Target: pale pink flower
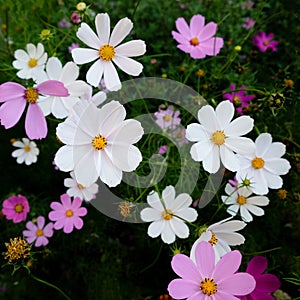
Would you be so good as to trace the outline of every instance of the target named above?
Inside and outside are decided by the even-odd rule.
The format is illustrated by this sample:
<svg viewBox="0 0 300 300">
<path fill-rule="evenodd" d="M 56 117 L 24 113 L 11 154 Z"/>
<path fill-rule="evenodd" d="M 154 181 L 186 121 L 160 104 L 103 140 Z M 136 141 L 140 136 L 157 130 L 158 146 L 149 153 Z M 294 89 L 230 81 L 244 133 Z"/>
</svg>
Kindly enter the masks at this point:
<svg viewBox="0 0 300 300">
<path fill-rule="evenodd" d="M 156 122 L 162 129 L 166 129 L 169 128 L 174 129 L 181 121 L 180 117 L 179 119 L 180 112 L 179 110 L 175 110 L 174 112 L 174 108 L 173 106 L 169 106 L 166 110 L 159 109 L 159 111 L 154 113 L 154 115 L 156 118 Z"/>
<path fill-rule="evenodd" d="M 28 202 L 25 196 L 21 195 L 16 195 L 18 196 L 12 196 L 7 199 L 3 201 L 3 205 L 2 212 L 6 219 L 11 220 L 15 223 L 18 223 L 23 221 L 26 220 L 27 214 L 30 210 L 30 207 Z"/>
<path fill-rule="evenodd" d="M 246 17 L 244 22 L 242 26 L 243 28 L 247 29 L 251 29 L 255 24 L 255 22 L 252 18 Z"/>
</svg>

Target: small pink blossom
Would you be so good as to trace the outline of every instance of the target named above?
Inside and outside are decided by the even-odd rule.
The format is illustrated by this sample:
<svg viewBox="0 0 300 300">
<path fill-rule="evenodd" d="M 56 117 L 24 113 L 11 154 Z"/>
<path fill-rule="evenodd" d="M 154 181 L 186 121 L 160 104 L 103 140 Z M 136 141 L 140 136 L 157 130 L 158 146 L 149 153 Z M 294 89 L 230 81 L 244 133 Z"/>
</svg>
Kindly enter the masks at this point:
<svg viewBox="0 0 300 300">
<path fill-rule="evenodd" d="M 35 247 L 45 246 L 49 243 L 48 238 L 52 237 L 53 235 L 53 224 L 52 222 L 48 223 L 45 227 L 45 219 L 43 216 L 39 216 L 36 220 L 36 224 L 31 221 L 27 222 L 26 225 L 27 230 L 23 230 L 23 234 L 26 239 L 28 243 L 33 243 L 35 240 Z"/>
<path fill-rule="evenodd" d="M 248 0 L 244 2 L 241 8 L 243 10 L 251 10 L 253 7 L 255 3 L 253 2 L 254 1 Z"/>
<path fill-rule="evenodd" d="M 176 47 L 186 53 L 189 53 L 192 58 L 197 59 L 201 59 L 207 56 L 214 56 L 219 54 L 220 50 L 223 46 L 224 42 L 222 38 L 218 37 L 213 37 L 216 33 L 217 29 L 217 25 L 215 22 L 211 22 L 205 25 L 205 17 L 201 15 L 197 14 L 192 17 L 190 21 L 190 27 L 187 23 L 184 18 L 181 17 L 176 20 L 176 27 L 178 32 L 172 30 L 172 37 L 180 44 Z"/>
<path fill-rule="evenodd" d="M 80 48 L 80 45 L 77 43 L 72 43 L 68 48 L 69 53 L 71 53 L 73 49 Z"/>
<path fill-rule="evenodd" d="M 80 15 L 76 13 L 72 13 L 71 17 L 71 21 L 75 24 L 79 24 L 82 20 L 81 16 Z"/>
<path fill-rule="evenodd" d="M 235 175 L 234 179 L 232 179 L 228 180 L 228 182 L 236 191 L 238 189 L 239 185 L 238 181 Z"/>
<path fill-rule="evenodd" d="M 255 25 L 255 21 L 252 19 L 248 17 L 246 17 L 244 22 L 242 26 L 242 27 L 246 29 L 250 29 Z"/>
<path fill-rule="evenodd" d="M 168 148 L 168 146 L 166 145 L 164 145 L 160 147 L 158 151 L 158 154 L 161 155 L 165 154 L 167 152 Z"/>
<path fill-rule="evenodd" d="M 259 32 L 252 40 L 253 44 L 257 47 L 258 47 L 261 52 L 271 51 L 276 52 L 277 50 L 277 46 L 279 42 L 275 40 L 273 40 L 274 36 L 274 33 L 271 33 L 267 34 L 264 32 Z"/>
<path fill-rule="evenodd" d="M 186 139 L 185 134 L 186 136 L 186 129 L 183 127 L 177 126 L 172 132 L 172 136 L 180 147 L 181 147 L 185 144 L 187 144 L 190 142 Z"/>
<path fill-rule="evenodd" d="M 60 20 L 58 25 L 60 26 L 58 27 L 65 28 L 70 28 L 71 27 L 71 23 L 64 18 Z"/>
<path fill-rule="evenodd" d="M 180 113 L 180 111 L 178 110 L 174 111 L 174 107 L 173 106 L 169 106 L 168 109 L 164 110 L 159 108 L 159 111 L 154 113 L 155 116 L 157 120 L 156 119 L 156 123 L 163 129 L 165 129 L 169 128 L 173 129 L 177 126 L 176 125 L 180 124 L 181 120 L 179 117 Z"/>
<path fill-rule="evenodd" d="M 30 140 L 45 138 L 47 135 L 48 130 L 45 117 L 39 105 L 38 100 L 40 94 L 54 96 L 61 96 L 59 97 L 69 96 L 68 90 L 67 90 L 62 82 L 54 80 L 49 80 L 41 83 L 34 88 L 26 88 L 19 84 L 14 82 L 7 82 L 0 85 L 0 103 L 3 103 L 0 108 L 0 121 L 3 126 L 8 129 L 16 125 L 20 119 L 25 109 L 27 103 L 28 103 L 28 107 L 25 120 L 25 130 L 28 137 Z"/>
<path fill-rule="evenodd" d="M 63 231 L 68 234 L 73 231 L 74 227 L 79 230 L 83 227 L 83 221 L 80 217 L 87 215 L 87 210 L 85 207 L 81 207 L 82 203 L 81 198 L 77 197 L 74 198 L 73 202 L 71 201 L 71 197 L 67 194 L 60 195 L 61 203 L 57 202 L 53 202 L 49 205 L 52 209 L 48 216 L 51 221 L 55 221 L 54 226 L 54 230 L 59 230 L 63 228 Z"/>
<path fill-rule="evenodd" d="M 18 196 L 12 196 L 5 200 L 4 201 L 2 205 L 3 205 L 2 212 L 4 216 L 5 216 L 7 220 L 11 220 L 15 223 L 18 223 L 26 220 L 27 214 L 30 210 L 30 207 L 28 201 L 25 196 L 21 195 L 16 195 Z"/>
</svg>

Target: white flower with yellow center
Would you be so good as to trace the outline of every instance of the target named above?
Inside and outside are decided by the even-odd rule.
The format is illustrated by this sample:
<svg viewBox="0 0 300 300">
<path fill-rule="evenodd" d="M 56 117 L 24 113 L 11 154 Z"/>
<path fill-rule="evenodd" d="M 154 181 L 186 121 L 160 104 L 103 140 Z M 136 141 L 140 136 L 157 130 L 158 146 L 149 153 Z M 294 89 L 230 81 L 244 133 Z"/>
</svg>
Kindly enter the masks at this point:
<svg viewBox="0 0 300 300">
<path fill-rule="evenodd" d="M 230 215 L 235 216 L 239 210 L 243 221 L 248 222 L 252 222 L 253 218 L 251 214 L 258 216 L 264 215 L 264 210 L 258 206 L 265 206 L 269 204 L 269 199 L 265 196 L 254 196 L 250 197 L 252 194 L 252 190 L 247 187 L 242 187 L 235 189 L 231 184 L 227 184 L 225 188 L 225 192 L 226 192 L 228 196 L 221 196 L 223 203 L 230 206 L 227 209 L 227 211 Z"/>
<path fill-rule="evenodd" d="M 13 146 L 19 148 L 19 149 L 13 151 L 12 154 L 13 157 L 17 158 L 17 163 L 21 164 L 25 162 L 26 165 L 30 165 L 33 163 L 37 162 L 37 157 L 39 153 L 39 150 L 35 142 L 31 141 L 27 138 L 22 138 L 22 141 L 16 141 L 12 143 Z"/>
<path fill-rule="evenodd" d="M 283 143 L 277 142 L 272 143 L 272 136 L 268 133 L 262 133 L 255 139 L 255 148 L 253 152 L 249 154 L 241 156 L 238 156 L 240 161 L 241 167 L 237 174 L 238 182 L 242 178 L 249 178 L 251 181 L 251 188 L 253 192 L 258 195 L 264 195 L 269 192 L 269 188 L 274 189 L 278 189 L 282 187 L 283 183 L 282 179 L 279 175 L 284 175 L 288 173 L 291 166 L 288 160 L 281 157 L 285 154 L 286 148 Z"/>
<path fill-rule="evenodd" d="M 200 124 L 194 123 L 187 126 L 186 137 L 190 142 L 196 142 L 191 148 L 190 152 L 192 157 L 195 161 L 202 161 L 204 169 L 210 173 L 216 173 L 220 167 L 220 159 L 225 168 L 231 171 L 237 171 L 240 167 L 239 161 L 236 154 L 240 154 L 242 155 L 253 152 L 254 148 L 254 144 L 251 139 L 241 136 L 246 134 L 252 130 L 254 123 L 253 119 L 248 116 L 242 116 L 231 121 L 234 115 L 234 105 L 229 101 L 221 101 L 218 105 L 215 110 L 209 105 L 203 106 L 198 112 L 198 119 Z"/>
<path fill-rule="evenodd" d="M 77 181 L 83 186 L 91 186 L 98 178 L 110 187 L 114 187 L 120 183 L 122 179 L 122 171 L 129 172 L 134 171 L 142 160 L 142 156 L 138 148 L 132 144 L 139 141 L 143 134 L 143 129 L 140 123 L 136 120 L 132 119 L 124 120 L 126 116 L 125 107 L 116 101 L 111 101 L 100 108 L 90 101 L 79 101 L 74 105 L 71 113 L 65 121 L 59 124 L 56 131 L 58 139 L 65 145 L 58 150 L 55 156 L 55 163 L 61 171 L 68 172 L 74 170 L 74 174 Z"/>
<path fill-rule="evenodd" d="M 196 220 L 198 215 L 196 209 L 189 207 L 192 203 L 192 199 L 189 194 L 183 193 L 175 197 L 175 188 L 172 186 L 167 186 L 162 193 L 162 198 L 161 200 L 157 192 L 152 191 L 147 197 L 147 201 L 150 207 L 144 208 L 141 212 L 141 219 L 146 222 L 152 222 L 148 228 L 148 235 L 153 238 L 158 237 L 160 234 L 164 243 L 170 244 L 174 242 L 176 237 L 183 238 L 187 238 L 189 235 L 189 229 L 184 221 L 192 222 Z"/>
<path fill-rule="evenodd" d="M 133 28 L 133 23 L 127 18 L 123 18 L 118 22 L 110 35 L 110 19 L 109 15 L 105 13 L 97 14 L 95 19 L 96 33 L 91 29 L 89 25 L 83 22 L 77 32 L 77 37 L 84 43 L 92 49 L 80 48 L 73 49 L 71 53 L 75 63 L 79 65 L 95 61 L 86 74 L 86 79 L 88 83 L 95 87 L 99 86 L 101 78 L 103 77 L 108 90 L 115 91 L 121 88 L 121 83 L 114 64 L 127 74 L 137 76 L 141 73 L 143 68 L 142 64 L 130 58 L 145 54 L 146 48 L 145 42 L 141 40 L 132 40 L 120 45 L 120 44 Z"/>
<path fill-rule="evenodd" d="M 47 53 L 44 52 L 44 48 L 43 44 L 39 43 L 36 46 L 30 43 L 26 45 L 27 52 L 21 49 L 19 49 L 14 52 L 14 57 L 17 59 L 13 63 L 13 67 L 19 70 L 16 75 L 22 79 L 31 79 L 31 78 L 35 79 L 44 69 L 47 58 Z"/>
<path fill-rule="evenodd" d="M 204 229 L 202 231 L 199 238 L 195 241 L 191 249 L 190 258 L 195 262 L 195 250 L 197 245 L 202 241 L 208 242 L 212 245 L 215 252 L 215 258 L 216 262 L 225 254 L 231 251 L 230 246 L 235 246 L 240 245 L 244 243 L 245 239 L 242 235 L 236 232 L 242 229 L 247 225 L 245 222 L 237 220 L 230 220 L 233 218 L 231 217 L 211 225 Z"/>
</svg>

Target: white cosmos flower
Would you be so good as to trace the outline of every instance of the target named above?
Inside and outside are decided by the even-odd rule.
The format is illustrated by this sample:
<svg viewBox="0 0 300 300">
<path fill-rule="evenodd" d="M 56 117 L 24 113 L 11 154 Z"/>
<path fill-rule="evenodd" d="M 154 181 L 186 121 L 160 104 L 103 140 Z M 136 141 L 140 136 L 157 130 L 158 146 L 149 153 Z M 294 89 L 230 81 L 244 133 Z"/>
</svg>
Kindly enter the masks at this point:
<svg viewBox="0 0 300 300">
<path fill-rule="evenodd" d="M 258 216 L 264 215 L 264 210 L 258 206 L 265 206 L 269 204 L 269 199 L 265 196 L 254 196 L 250 197 L 252 194 L 252 190 L 247 187 L 241 187 L 236 189 L 229 184 L 227 184 L 225 188 L 225 192 L 226 192 L 228 196 L 221 196 L 223 203 L 229 206 L 226 211 L 234 217 L 239 211 L 242 218 L 245 222 L 249 222 L 253 220 L 252 214 Z"/>
<path fill-rule="evenodd" d="M 77 182 L 73 170 L 70 174 L 71 178 L 65 178 L 64 181 L 64 185 L 69 188 L 66 193 L 71 197 L 80 197 L 82 200 L 89 201 L 95 197 L 95 196 L 98 192 L 98 184 L 94 183 L 93 183 L 89 186 L 84 186 L 81 184 Z"/>
<path fill-rule="evenodd" d="M 190 258 L 195 262 L 195 251 L 197 244 L 203 241 L 209 242 L 212 245 L 215 252 L 215 258 L 216 262 L 225 254 L 231 251 L 230 246 L 235 246 L 240 245 L 244 243 L 245 239 L 242 235 L 236 232 L 242 229 L 247 225 L 244 221 L 232 220 L 231 221 L 232 217 L 230 217 L 207 227 L 202 233 L 199 238 L 195 241 L 191 249 Z"/>
<path fill-rule="evenodd" d="M 83 22 L 77 32 L 77 37 L 84 43 L 92 49 L 82 48 L 74 48 L 71 53 L 76 64 L 83 64 L 95 61 L 86 74 L 86 79 L 88 83 L 97 88 L 103 76 L 108 90 L 115 91 L 121 88 L 121 83 L 114 64 L 127 74 L 137 76 L 141 73 L 143 68 L 142 64 L 130 58 L 145 54 L 146 48 L 145 42 L 141 40 L 132 40 L 120 45 L 120 44 L 133 28 L 133 23 L 127 18 L 123 18 L 118 22 L 110 35 L 110 19 L 109 15 L 105 13 L 97 14 L 95 19 L 96 33 L 91 29 L 89 25 Z"/>
<path fill-rule="evenodd" d="M 25 79 L 31 79 L 31 78 L 35 79 L 39 74 L 39 73 L 43 72 L 47 58 L 47 53 L 44 52 L 44 48 L 43 44 L 39 43 L 36 46 L 30 43 L 25 46 L 27 51 L 27 52 L 21 49 L 19 49 L 14 52 L 14 57 L 17 59 L 13 63 L 13 67 L 19 70 L 16 75 L 20 78 Z"/>
<path fill-rule="evenodd" d="M 161 200 L 157 192 L 152 191 L 147 197 L 147 201 L 150 207 L 144 208 L 141 212 L 141 219 L 146 222 L 152 222 L 148 228 L 148 235 L 154 238 L 160 235 L 164 243 L 170 244 L 174 242 L 176 237 L 183 238 L 187 238 L 189 235 L 189 229 L 184 221 L 192 222 L 196 220 L 198 215 L 196 209 L 189 207 L 192 203 L 192 198 L 187 193 L 183 193 L 175 197 L 175 188 L 172 186 L 167 186 L 162 193 L 162 198 Z"/>
<path fill-rule="evenodd" d="M 241 136 L 246 134 L 252 130 L 254 123 L 253 119 L 248 116 L 241 116 L 231 121 L 234 115 L 234 105 L 229 101 L 223 101 L 218 104 L 215 110 L 209 105 L 203 106 L 198 112 L 198 119 L 201 124 L 193 123 L 187 126 L 186 137 L 190 142 L 196 142 L 191 148 L 190 152 L 192 157 L 195 161 L 203 161 L 203 166 L 205 170 L 211 173 L 216 173 L 220 167 L 220 159 L 225 168 L 231 171 L 237 171 L 240 166 L 239 161 L 235 153 L 242 154 L 252 153 L 255 145 L 251 139 Z"/>
<path fill-rule="evenodd" d="M 58 150 L 55 156 L 55 163 L 60 170 L 68 172 L 74 170 L 75 177 L 78 182 L 84 186 L 89 186 L 99 178 L 110 187 L 118 185 L 121 181 L 123 171 L 130 172 L 136 169 L 142 159 L 139 149 L 133 144 L 140 140 L 143 134 L 143 129 L 140 123 L 136 120 L 132 119 L 124 120 L 126 116 L 125 107 L 116 101 L 112 101 L 99 108 L 92 102 L 88 101 L 79 101 L 73 107 L 72 112 L 66 120 L 58 125 L 56 132 L 58 137 L 65 145 Z"/>
<path fill-rule="evenodd" d="M 253 152 L 249 154 L 241 156 L 238 156 L 240 161 L 241 167 L 237 174 L 238 181 L 240 182 L 240 178 L 248 178 L 251 182 L 250 186 L 254 194 L 262 195 L 267 194 L 270 190 L 267 188 L 277 189 L 281 188 L 283 184 L 282 178 L 279 176 L 287 174 L 291 166 L 288 160 L 281 158 L 285 153 L 286 149 L 284 143 L 276 142 L 272 143 L 272 136 L 268 133 L 262 133 L 255 139 L 255 148 Z"/>
<path fill-rule="evenodd" d="M 12 143 L 13 146 L 19 148 L 19 149 L 13 151 L 12 154 L 13 157 L 17 158 L 17 163 L 21 164 L 25 162 L 26 165 L 30 165 L 33 163 L 37 162 L 37 157 L 39 153 L 39 150 L 35 142 L 31 141 L 27 138 L 22 138 L 22 141 L 16 141 Z"/>
<path fill-rule="evenodd" d="M 37 82 L 41 83 L 47 80 L 57 80 L 63 82 L 69 93 L 69 96 L 65 97 L 51 96 L 41 96 L 38 100 L 39 106 L 42 110 L 45 117 L 51 113 L 57 118 L 61 119 L 67 117 L 70 111 L 74 104 L 87 94 L 91 88 L 87 83 L 81 80 L 76 80 L 79 75 L 79 67 L 73 62 L 67 62 L 63 67 L 60 60 L 56 57 L 52 57 L 47 61 L 46 68 L 46 72 L 41 73 L 37 78 Z"/>
</svg>

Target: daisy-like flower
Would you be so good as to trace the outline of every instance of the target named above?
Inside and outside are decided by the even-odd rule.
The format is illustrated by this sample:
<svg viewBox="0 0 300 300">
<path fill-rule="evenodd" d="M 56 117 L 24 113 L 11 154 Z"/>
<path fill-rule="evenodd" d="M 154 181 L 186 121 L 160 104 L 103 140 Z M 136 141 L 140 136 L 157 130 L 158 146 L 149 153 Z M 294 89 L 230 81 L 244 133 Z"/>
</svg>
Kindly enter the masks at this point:
<svg viewBox="0 0 300 300">
<path fill-rule="evenodd" d="M 85 101 L 80 101 L 73 106 L 73 112 L 64 122 L 59 124 L 57 128 L 57 136 L 65 145 L 59 149 L 55 156 L 55 162 L 61 171 L 70 171 L 74 170 L 75 177 L 78 182 L 84 186 L 89 186 L 96 181 L 98 177 L 110 187 L 118 185 L 122 179 L 122 171 L 130 172 L 136 169 L 139 164 L 142 160 L 142 156 L 138 148 L 134 144 L 143 136 L 143 129 L 140 123 L 133 119 L 124 120 L 126 116 L 125 107 L 116 101 L 111 101 L 98 109 L 93 102 Z"/>
<path fill-rule="evenodd" d="M 31 244 L 35 241 L 34 247 L 46 246 L 49 243 L 48 238 L 52 237 L 53 235 L 53 224 L 52 222 L 48 223 L 45 227 L 45 219 L 43 216 L 39 216 L 36 220 L 36 224 L 31 221 L 27 222 L 26 225 L 27 230 L 24 230 L 23 233 L 24 237 L 26 238 L 27 242 Z"/>
<path fill-rule="evenodd" d="M 236 91 L 236 85 L 231 83 L 229 88 L 231 92 L 232 91 L 234 92 L 223 94 L 223 97 L 233 103 L 237 112 L 241 115 L 243 115 L 243 107 L 248 106 L 249 106 L 251 100 L 253 100 L 254 96 L 252 95 L 245 95 L 246 93 L 247 86 L 243 85 Z"/>
<path fill-rule="evenodd" d="M 48 80 L 38 85 L 34 88 L 26 88 L 19 84 L 14 82 L 7 82 L 0 85 L 0 102 L 4 102 L 0 108 L 0 120 L 2 125 L 7 129 L 13 127 L 20 119 L 25 109 L 27 103 L 28 103 L 28 107 L 25 120 L 25 130 L 29 139 L 40 139 L 46 137 L 48 130 L 46 120 L 44 114 L 39 106 L 38 101 L 40 94 L 47 95 L 64 97 L 69 95 L 68 90 L 64 87 L 63 83 L 55 80 Z"/>
<path fill-rule="evenodd" d="M 197 59 L 201 59 L 207 56 L 214 56 L 219 54 L 220 50 L 223 46 L 224 42 L 222 38 L 218 37 L 213 37 L 216 33 L 217 29 L 217 25 L 215 22 L 211 22 L 205 25 L 205 17 L 201 15 L 197 14 L 192 17 L 190 21 L 190 27 L 187 23 L 184 18 L 181 17 L 176 20 L 176 27 L 178 32 L 172 30 L 172 37 L 180 44 L 176 47 L 186 53 L 189 53 L 192 58 Z"/>
<path fill-rule="evenodd" d="M 221 196 L 223 203 L 230 206 L 227 209 L 227 211 L 230 215 L 235 216 L 239 211 L 242 218 L 244 222 L 249 222 L 253 220 L 252 214 L 258 216 L 264 215 L 264 210 L 258 206 L 265 206 L 269 204 L 269 199 L 265 196 L 254 196 L 250 197 L 252 193 L 251 189 L 247 187 L 241 187 L 237 189 L 233 188 L 231 184 L 227 184 L 225 188 L 225 192 L 226 192 L 228 196 Z"/>
<path fill-rule="evenodd" d="M 145 54 L 146 48 L 145 42 L 141 40 L 132 40 L 120 45 L 120 44 L 133 28 L 133 23 L 127 18 L 123 18 L 118 22 L 110 35 L 110 17 L 105 13 L 101 13 L 96 15 L 95 22 L 97 35 L 96 35 L 89 25 L 83 22 L 77 32 L 77 37 L 84 43 L 93 49 L 78 48 L 72 50 L 72 56 L 76 64 L 84 64 L 96 60 L 87 72 L 86 77 L 87 82 L 97 88 L 103 76 L 107 88 L 111 91 L 115 91 L 121 89 L 121 83 L 114 64 L 124 72 L 130 75 L 137 76 L 141 73 L 143 68 L 142 64 L 130 58 Z"/>
<path fill-rule="evenodd" d="M 83 201 L 79 197 L 75 197 L 72 203 L 70 196 L 66 194 L 60 195 L 61 203 L 57 202 L 52 202 L 49 206 L 53 209 L 48 215 L 49 219 L 55 222 L 53 226 L 54 230 L 59 230 L 63 228 L 64 233 L 68 234 L 73 231 L 74 227 L 79 230 L 83 227 L 83 220 L 80 218 L 87 214 L 87 210 L 85 207 L 81 207 Z"/>
<path fill-rule="evenodd" d="M 19 148 L 19 149 L 13 151 L 11 156 L 17 158 L 17 163 L 21 164 L 25 162 L 26 165 L 30 165 L 33 163 L 37 162 L 37 157 L 39 153 L 39 149 L 37 147 L 36 143 L 26 138 L 22 138 L 22 141 L 17 141 L 13 142 L 12 146 Z"/>
<path fill-rule="evenodd" d="M 205 170 L 211 173 L 216 173 L 220 167 L 220 159 L 224 166 L 224 167 L 231 171 L 237 171 L 240 167 L 239 161 L 235 153 L 242 154 L 252 153 L 254 149 L 254 144 L 251 139 L 241 136 L 246 134 L 252 130 L 254 122 L 252 118 L 248 116 L 241 116 L 232 121 L 231 121 L 234 115 L 234 105 L 229 101 L 223 101 L 218 104 L 215 110 L 209 105 L 203 106 L 198 112 L 198 119 L 200 124 L 194 123 L 187 126 L 186 137 L 190 142 L 196 142 L 191 148 L 190 152 L 192 157 L 195 161 L 203 161 L 203 166 Z"/>
<path fill-rule="evenodd" d="M 255 46 L 258 47 L 261 52 L 270 51 L 276 52 L 277 50 L 277 46 L 279 42 L 275 40 L 273 40 L 274 36 L 274 33 L 271 33 L 267 34 L 264 32 L 260 32 L 254 37 L 253 37 L 252 41 Z"/>
<path fill-rule="evenodd" d="M 47 61 L 46 68 L 46 72 L 41 76 L 37 77 L 37 82 L 41 83 L 48 80 L 56 80 L 62 82 L 67 90 L 68 90 L 69 96 L 65 97 L 53 96 L 42 96 L 38 98 L 38 103 L 43 112 L 44 116 L 46 116 L 52 113 L 55 117 L 61 119 L 67 117 L 71 109 L 76 102 L 80 100 L 82 96 L 86 95 L 91 87 L 85 82 L 81 80 L 77 80 L 79 73 L 79 67 L 73 62 L 68 62 L 63 66 L 59 59 L 56 57 L 52 57 Z"/>
<path fill-rule="evenodd" d="M 198 215 L 196 209 L 189 207 L 192 203 L 192 198 L 186 193 L 179 194 L 176 198 L 175 193 L 175 188 L 172 186 L 167 186 L 162 193 L 162 198 L 161 200 L 157 192 L 152 191 L 147 197 L 147 201 L 150 207 L 144 208 L 141 212 L 141 219 L 146 222 L 152 222 L 148 228 L 148 235 L 153 238 L 158 237 L 160 234 L 164 243 L 170 244 L 174 242 L 176 237 L 183 238 L 187 238 L 189 235 L 189 229 L 184 221 L 192 222 L 196 220 Z"/>
<path fill-rule="evenodd" d="M 272 143 L 272 136 L 268 133 L 262 133 L 255 139 L 255 150 L 251 153 L 239 157 L 241 167 L 237 173 L 237 179 L 241 184 L 241 178 L 247 178 L 251 182 L 250 186 L 253 192 L 258 195 L 264 195 L 269 192 L 269 188 L 278 189 L 282 187 L 283 181 L 280 175 L 286 175 L 291 167 L 291 166 L 288 160 L 281 158 L 285 153 L 286 149 L 285 145 L 283 143 L 277 142 Z"/>
<path fill-rule="evenodd" d="M 17 59 L 13 63 L 13 67 L 19 70 L 16 75 L 22 79 L 31 79 L 31 78 L 35 79 L 38 74 L 43 71 L 47 58 L 47 53 L 44 52 L 44 48 L 43 44 L 39 43 L 36 46 L 30 43 L 25 46 L 27 51 L 27 52 L 21 49 L 19 49 L 14 52 L 14 57 Z"/>
<path fill-rule="evenodd" d="M 70 172 L 70 174 L 71 178 L 68 178 L 64 179 L 64 185 L 69 188 L 66 193 L 70 196 L 73 197 L 80 197 L 82 200 L 89 201 L 95 197 L 95 196 L 98 192 L 98 184 L 94 183 L 89 186 L 86 187 L 81 184 L 77 182 L 74 172 Z"/>
<path fill-rule="evenodd" d="M 253 276 L 256 282 L 255 288 L 252 292 L 247 295 L 239 297 L 240 300 L 275 300 L 275 298 L 269 294 L 278 290 L 280 286 L 280 281 L 278 277 L 272 274 L 263 274 L 267 267 L 268 263 L 266 257 L 260 256 L 255 256 L 250 260 L 246 269 L 246 272 Z"/>
<path fill-rule="evenodd" d="M 238 272 L 241 263 L 242 257 L 241 253 L 237 250 L 232 251 L 223 256 L 219 262 L 215 263 L 215 254 L 211 245 L 206 242 L 201 242 L 196 246 L 195 256 L 196 262 L 192 261 L 188 256 L 181 254 L 176 254 L 173 258 L 171 264 L 174 271 L 177 275 L 181 277 L 173 280 L 169 283 L 168 288 L 169 294 L 175 299 L 206 300 L 218 300 L 222 299 L 231 300 L 237 299 L 236 296 L 243 296 L 252 292 L 255 287 L 255 281 L 252 275 L 245 272 Z"/>
<path fill-rule="evenodd" d="M 30 208 L 27 198 L 22 195 L 18 195 L 16 196 L 12 196 L 3 201 L 2 207 L 3 205 L 2 212 L 4 216 L 5 216 L 7 220 L 11 220 L 15 223 L 18 223 L 23 221 L 26 220 L 27 214 L 30 210 Z"/>
<path fill-rule="evenodd" d="M 200 236 L 194 243 L 191 249 L 190 255 L 191 259 L 195 261 L 195 250 L 198 244 L 203 241 L 209 242 L 213 247 L 215 254 L 216 262 L 225 254 L 231 251 L 230 246 L 235 246 L 240 245 L 244 243 L 245 239 L 242 235 L 236 232 L 242 229 L 246 226 L 246 223 L 242 221 L 234 220 L 233 221 L 231 217 L 216 223 L 204 229 Z"/>
<path fill-rule="evenodd" d="M 179 119 L 180 111 L 178 110 L 174 111 L 174 107 L 172 106 L 170 106 L 165 110 L 159 108 L 159 111 L 155 112 L 154 115 L 156 118 L 156 122 L 160 128 L 164 129 L 171 128 L 169 129 L 174 129 L 181 121 L 180 117 Z"/>
</svg>

